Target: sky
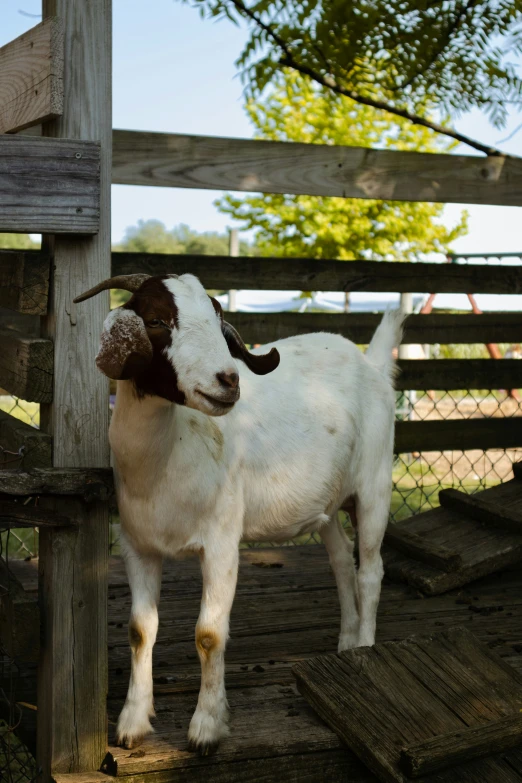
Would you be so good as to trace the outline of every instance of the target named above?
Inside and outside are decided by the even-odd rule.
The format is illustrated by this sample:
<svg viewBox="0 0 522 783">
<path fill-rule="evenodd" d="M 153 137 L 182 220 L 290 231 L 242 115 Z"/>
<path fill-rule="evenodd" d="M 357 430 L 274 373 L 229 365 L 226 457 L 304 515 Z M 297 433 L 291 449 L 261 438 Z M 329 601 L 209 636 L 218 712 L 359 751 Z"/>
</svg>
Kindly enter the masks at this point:
<svg viewBox="0 0 522 783">
<path fill-rule="evenodd" d="M 243 111 L 242 86 L 234 62 L 246 38 L 246 32 L 227 21 L 202 20 L 197 10 L 176 0 L 154 0 L 148 3 L 139 0 L 113 0 L 113 128 L 252 138 L 253 130 Z M 159 219 L 169 228 L 184 222 L 199 231 L 223 231 L 231 225 L 230 218 L 219 213 L 213 203 L 221 191 L 112 186 L 112 221 L 113 243 L 121 240 L 127 227 L 136 224 L 138 220 Z M 462 209 L 467 209 L 470 214 L 468 235 L 455 241 L 453 248 L 458 253 L 522 252 L 522 208 L 451 204 L 444 207 L 443 222 L 454 226 Z M 38 23 L 42 0 L 0 0 L 0 47 Z M 483 142 L 497 146 L 522 124 L 522 112 L 511 112 L 506 127 L 500 130 L 494 129 L 480 112 L 474 110 L 453 123 L 457 129 Z M 522 156 L 522 127 L 510 140 L 501 145 L 506 152 Z M 467 154 L 474 154 L 468 147 L 460 149 Z"/>
</svg>

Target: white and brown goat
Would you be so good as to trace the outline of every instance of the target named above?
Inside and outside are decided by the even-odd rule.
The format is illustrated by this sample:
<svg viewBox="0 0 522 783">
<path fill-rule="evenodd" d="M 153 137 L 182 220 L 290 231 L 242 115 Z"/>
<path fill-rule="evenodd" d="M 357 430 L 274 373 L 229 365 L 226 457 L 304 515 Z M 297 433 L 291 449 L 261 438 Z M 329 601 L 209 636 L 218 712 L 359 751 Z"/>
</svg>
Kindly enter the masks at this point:
<svg viewBox="0 0 522 783">
<path fill-rule="evenodd" d="M 380 550 L 390 505 L 394 411 L 392 350 L 401 342 L 401 315 L 386 313 L 364 356 L 353 343 L 335 334 L 317 333 L 286 339 L 249 353 L 237 332 L 224 320 L 221 308 L 192 274 L 163 276 L 130 275 L 109 279 L 74 300 L 81 301 L 111 287 L 134 292 L 130 301 L 107 316 L 96 365 L 108 377 L 118 380 L 116 402 L 110 428 L 125 558 L 132 594 L 129 640 L 132 652 L 132 670 L 127 698 L 118 723 L 117 742 L 132 748 L 151 728 L 153 709 L 152 652 L 157 632 L 162 560 L 193 553 L 200 557 L 203 579 L 202 603 L 196 627 L 196 645 L 201 664 L 201 685 L 197 707 L 189 726 L 189 746 L 201 753 L 210 753 L 228 732 L 227 703 L 224 682 L 224 654 L 238 570 L 238 547 L 241 541 L 280 541 L 318 530 L 327 549 L 339 591 L 341 614 L 339 650 L 374 644 L 377 608 L 383 571 Z M 338 522 L 338 509 L 348 496 L 355 500 L 358 522 L 360 569 L 354 569 L 353 545 Z"/>
</svg>

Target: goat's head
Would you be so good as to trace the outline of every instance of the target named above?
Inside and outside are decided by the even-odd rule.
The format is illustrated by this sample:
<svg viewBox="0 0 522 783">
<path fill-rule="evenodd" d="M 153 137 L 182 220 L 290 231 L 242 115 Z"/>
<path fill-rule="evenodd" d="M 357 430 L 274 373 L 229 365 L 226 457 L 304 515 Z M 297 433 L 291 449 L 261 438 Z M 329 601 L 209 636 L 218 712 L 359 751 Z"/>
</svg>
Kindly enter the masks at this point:
<svg viewBox="0 0 522 783">
<path fill-rule="evenodd" d="M 240 394 L 238 367 L 234 359 L 241 359 L 253 373 L 264 375 L 274 370 L 279 365 L 279 353 L 274 348 L 266 355 L 255 355 L 249 352 L 236 330 L 224 320 L 220 303 L 208 296 L 198 279 L 191 274 L 158 276 L 136 274 L 116 277 L 104 281 L 75 299 L 78 303 L 104 290 L 115 288 L 131 291 L 133 295 L 126 304 L 112 311 L 106 319 L 96 362 L 99 369 L 109 378 L 119 380 L 133 379 L 138 395 L 155 395 L 175 403 L 187 405 L 210 415 L 221 415 L 232 409 Z"/>
</svg>

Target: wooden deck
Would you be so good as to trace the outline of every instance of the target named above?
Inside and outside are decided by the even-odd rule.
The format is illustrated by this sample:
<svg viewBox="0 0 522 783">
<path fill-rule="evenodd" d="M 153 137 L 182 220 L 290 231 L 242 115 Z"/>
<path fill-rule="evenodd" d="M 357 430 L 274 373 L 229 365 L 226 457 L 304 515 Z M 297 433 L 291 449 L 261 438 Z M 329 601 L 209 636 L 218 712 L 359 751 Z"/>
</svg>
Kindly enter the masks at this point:
<svg viewBox="0 0 522 783">
<path fill-rule="evenodd" d="M 131 776 L 128 783 L 164 783 L 190 780 L 223 783 L 227 781 L 282 781 L 371 783 L 376 779 L 314 713 L 296 689 L 291 668 L 296 661 L 336 649 L 339 618 L 338 599 L 326 552 L 322 546 L 243 550 L 239 581 L 231 622 L 231 637 L 227 651 L 227 688 L 231 711 L 231 734 L 214 757 L 200 758 L 187 751 L 186 733 L 197 699 L 199 668 L 193 637 L 200 596 L 199 562 L 191 559 L 165 565 L 158 637 L 154 658 L 156 732 L 137 749 L 126 750 L 110 745 L 105 770 L 112 776 Z M 483 579 L 443 595 L 426 598 L 409 586 L 385 582 L 379 611 L 378 640 L 399 640 L 413 634 L 436 632 L 454 626 L 463 625 L 512 665 L 522 670 L 522 568 L 516 565 L 509 570 Z M 111 559 L 109 599 L 109 739 L 113 743 L 115 723 L 125 697 L 129 672 L 129 652 L 126 627 L 130 608 L 130 593 L 121 559 Z M 107 780 L 108 775 L 74 776 L 56 780 Z M 25 563 L 16 569 L 30 586 Z"/>
</svg>

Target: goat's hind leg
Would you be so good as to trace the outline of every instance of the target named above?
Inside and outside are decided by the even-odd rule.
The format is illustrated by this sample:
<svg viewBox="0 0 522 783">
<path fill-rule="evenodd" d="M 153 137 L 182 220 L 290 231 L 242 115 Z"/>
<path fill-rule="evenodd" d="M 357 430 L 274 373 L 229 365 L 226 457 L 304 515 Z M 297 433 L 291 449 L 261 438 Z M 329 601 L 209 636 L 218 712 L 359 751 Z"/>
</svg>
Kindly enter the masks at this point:
<svg viewBox="0 0 522 783">
<path fill-rule="evenodd" d="M 353 554 L 354 547 L 346 532 L 338 520 L 338 512 L 331 516 L 330 522 L 320 530 L 321 537 L 327 550 L 330 562 L 336 581 L 339 597 L 341 613 L 341 628 L 338 646 L 338 652 L 356 647 L 358 643 L 359 633 L 359 616 L 357 602 L 357 584 Z"/>
<path fill-rule="evenodd" d="M 358 646 L 371 646 L 375 643 L 376 619 L 382 580 L 384 574 L 383 563 L 381 555 L 381 546 L 388 520 L 391 496 L 391 489 L 388 476 L 386 481 L 375 480 L 372 494 L 358 498 L 356 503 L 358 526 L 359 569 L 357 574 L 358 584 L 360 623 Z"/>
<path fill-rule="evenodd" d="M 153 731 L 150 722 L 150 717 L 154 716 L 152 668 L 152 653 L 158 626 L 158 615 L 157 608 L 161 586 L 162 558 L 158 556 L 143 556 L 134 551 L 128 542 L 124 542 L 124 549 L 127 572 L 132 594 L 132 606 L 129 627 L 129 640 L 131 648 L 131 674 L 127 698 L 117 724 L 117 743 L 129 749 L 139 744 L 144 736 Z"/>
</svg>

